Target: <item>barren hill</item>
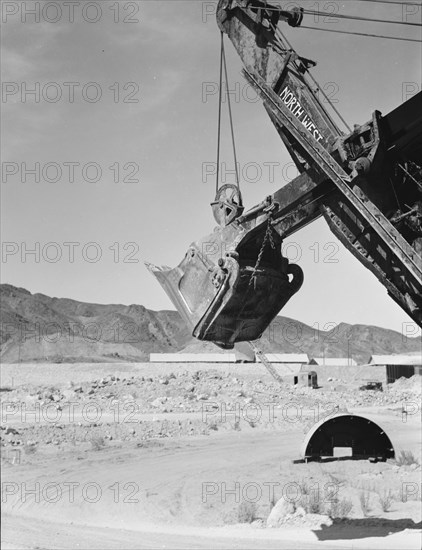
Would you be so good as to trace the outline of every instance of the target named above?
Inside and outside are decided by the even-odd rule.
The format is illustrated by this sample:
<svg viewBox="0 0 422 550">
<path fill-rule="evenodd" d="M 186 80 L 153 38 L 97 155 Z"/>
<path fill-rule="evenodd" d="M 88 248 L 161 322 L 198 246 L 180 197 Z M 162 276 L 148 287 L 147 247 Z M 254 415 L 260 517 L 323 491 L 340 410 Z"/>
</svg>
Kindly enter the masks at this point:
<svg viewBox="0 0 422 550">
<path fill-rule="evenodd" d="M 1 357 L 4 362 L 34 362 L 41 361 L 62 362 L 67 361 L 143 361 L 148 359 L 150 351 L 178 351 L 192 339 L 177 312 L 171 311 L 157 312 L 151 311 L 140 305 L 128 305 L 114 304 L 108 305 L 84 303 L 69 299 L 52 298 L 42 294 L 32 294 L 26 290 L 8 285 L 0 285 L 1 325 L 0 335 L 1 349 Z"/>
<path fill-rule="evenodd" d="M 191 352 L 217 350 L 213 344 L 199 342 L 193 338 L 176 311 L 151 311 L 141 305 L 103 304 L 92 304 L 64 298 L 52 298 L 43 294 L 32 294 L 24 289 L 3 283 L 0 287 L 1 320 L 0 331 L 0 357 L 3 362 L 65 362 L 146 361 L 151 352 L 176 352 L 184 349 Z M 304 352 L 312 356 L 339 357 L 351 356 L 359 362 L 366 362 L 371 354 L 380 354 L 422 352 L 422 338 L 408 338 L 397 332 L 373 326 L 341 324 L 326 332 L 289 318 L 278 316 L 261 339 L 263 351 L 293 353 Z"/>
</svg>

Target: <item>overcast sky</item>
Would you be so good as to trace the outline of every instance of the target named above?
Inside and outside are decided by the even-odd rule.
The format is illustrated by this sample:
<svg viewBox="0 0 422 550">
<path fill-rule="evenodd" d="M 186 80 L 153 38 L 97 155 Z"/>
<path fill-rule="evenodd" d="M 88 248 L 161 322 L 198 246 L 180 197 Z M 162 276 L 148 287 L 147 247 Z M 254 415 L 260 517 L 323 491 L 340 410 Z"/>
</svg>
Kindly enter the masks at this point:
<svg viewBox="0 0 422 550">
<path fill-rule="evenodd" d="M 139 303 L 156 310 L 173 308 L 165 293 L 143 265 L 143 261 L 176 266 L 191 242 L 213 231 L 215 225 L 209 205 L 214 195 L 215 177 L 204 173 L 204 165 L 215 162 L 218 95 L 219 32 L 212 12 L 215 2 L 160 0 L 137 2 L 86 2 L 82 0 L 69 6 L 62 2 L 38 3 L 37 21 L 22 9 L 34 8 L 35 2 L 3 2 L 2 65 L 3 69 L 2 126 L 2 281 L 48 295 L 102 303 Z M 375 108 L 386 114 L 420 89 L 421 47 L 416 43 L 384 40 L 289 28 L 283 29 L 295 48 L 304 56 L 319 62 L 314 73 L 350 124 L 367 122 Z M 332 235 L 321 219 L 286 241 L 289 257 L 297 258 L 305 273 L 305 285 L 281 313 L 322 329 L 328 323 L 366 323 L 400 330 L 411 319 L 388 297 L 385 289 Z M 240 92 L 232 104 L 245 205 L 249 208 L 296 176 L 288 155 L 264 109 L 240 76 L 241 63 L 228 40 L 226 46 L 231 87 Z M 421 9 L 349 0 L 345 2 L 305 2 L 300 5 L 336 13 L 420 23 Z M 420 38 L 420 28 L 353 21 L 315 21 L 309 15 L 303 23 L 312 26 Z M 223 160 L 232 169 L 230 142 L 224 125 Z M 26 173 L 25 167 L 40 174 Z"/>
</svg>

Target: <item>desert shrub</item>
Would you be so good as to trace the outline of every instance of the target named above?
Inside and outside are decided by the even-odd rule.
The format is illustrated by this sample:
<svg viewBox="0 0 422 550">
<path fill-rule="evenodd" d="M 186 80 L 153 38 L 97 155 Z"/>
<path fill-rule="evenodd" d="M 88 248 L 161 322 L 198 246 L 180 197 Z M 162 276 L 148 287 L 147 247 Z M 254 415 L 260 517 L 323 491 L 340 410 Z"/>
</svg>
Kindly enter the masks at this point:
<svg viewBox="0 0 422 550">
<path fill-rule="evenodd" d="M 389 489 L 389 491 L 385 490 L 381 493 L 382 492 L 378 493 L 378 496 L 381 507 L 384 512 L 388 512 L 390 510 L 392 502 L 394 500 L 392 491 Z"/>
<path fill-rule="evenodd" d="M 271 497 L 269 501 L 269 510 L 271 511 L 274 507 L 278 501 L 277 497 L 275 495 L 275 491 L 272 491 L 272 493 Z"/>
<path fill-rule="evenodd" d="M 302 480 L 298 482 L 300 493 L 302 496 L 305 495 L 309 495 L 311 490 L 309 484 L 307 480 L 302 478 Z"/>
<path fill-rule="evenodd" d="M 105 445 L 105 441 L 103 437 L 101 436 L 95 436 L 91 438 L 91 444 L 93 449 L 97 451 L 102 449 Z"/>
<path fill-rule="evenodd" d="M 397 496 L 397 500 L 399 500 L 404 503 L 408 500 L 406 492 L 403 489 L 403 485 L 400 490 L 396 492 Z"/>
<path fill-rule="evenodd" d="M 335 485 L 339 487 L 344 481 L 344 480 L 340 478 L 341 477 L 335 474 L 336 473 L 328 472 L 329 480 L 330 483 Z"/>
<path fill-rule="evenodd" d="M 396 458 L 396 464 L 399 466 L 417 464 L 418 466 L 419 462 L 411 451 L 401 450 L 399 454 Z"/>
<path fill-rule="evenodd" d="M 248 501 L 242 501 L 239 506 L 237 513 L 237 519 L 239 523 L 251 523 L 257 519 L 257 507 L 256 503 Z"/>
<path fill-rule="evenodd" d="M 362 511 L 365 517 L 367 517 L 371 509 L 370 506 L 370 496 L 369 492 L 365 491 L 361 491 L 359 494 L 359 499 Z"/>
<path fill-rule="evenodd" d="M 325 514 L 325 508 L 323 500 L 319 496 L 319 494 L 311 493 L 307 494 L 302 494 L 299 504 L 307 513 L 315 514 L 319 514 L 321 515 Z"/>
<path fill-rule="evenodd" d="M 37 450 L 37 445 L 34 443 L 28 443 L 24 444 L 23 448 L 26 455 L 31 455 L 36 453 L 38 449 Z"/>
<path fill-rule="evenodd" d="M 328 510 L 328 514 L 330 518 L 347 518 L 349 515 L 353 507 L 352 500 L 344 498 L 342 499 L 336 499 L 331 501 L 330 506 Z"/>
</svg>

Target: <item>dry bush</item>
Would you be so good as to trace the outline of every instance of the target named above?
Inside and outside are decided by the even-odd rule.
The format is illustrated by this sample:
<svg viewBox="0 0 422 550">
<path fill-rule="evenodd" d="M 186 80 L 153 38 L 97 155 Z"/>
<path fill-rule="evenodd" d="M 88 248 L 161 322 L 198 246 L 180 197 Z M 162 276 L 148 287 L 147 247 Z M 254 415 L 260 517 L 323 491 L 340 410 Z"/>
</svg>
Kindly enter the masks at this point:
<svg viewBox="0 0 422 550">
<path fill-rule="evenodd" d="M 325 508 L 324 503 L 318 494 L 308 493 L 310 494 L 302 494 L 299 504 L 308 514 L 316 514 L 325 515 Z"/>
<path fill-rule="evenodd" d="M 411 451 L 401 450 L 399 455 L 396 458 L 396 464 L 399 466 L 416 464 L 419 465 L 419 461 L 417 459 Z"/>
<path fill-rule="evenodd" d="M 269 503 L 269 509 L 270 513 L 271 511 L 274 507 L 278 501 L 277 497 L 275 495 L 275 491 L 273 491 Z"/>
<path fill-rule="evenodd" d="M 238 508 L 237 515 L 237 519 L 239 523 L 251 523 L 257 519 L 258 519 L 257 514 L 257 507 L 256 503 L 248 501 L 242 501 Z"/>
<path fill-rule="evenodd" d="M 256 422 L 252 421 L 246 420 L 250 426 L 251 428 L 255 428 L 257 426 Z"/>
<path fill-rule="evenodd" d="M 36 453 L 38 449 L 36 444 L 34 443 L 27 443 L 25 444 L 24 444 L 23 448 L 26 455 L 31 455 Z"/>
<path fill-rule="evenodd" d="M 328 514 L 330 518 L 347 518 L 352 510 L 353 506 L 351 499 L 342 498 L 344 499 L 336 499 L 332 501 L 328 510 Z"/>
<path fill-rule="evenodd" d="M 383 491 L 378 493 L 378 496 L 381 507 L 383 511 L 383 512 L 387 512 L 390 510 L 393 500 L 394 500 L 392 491 L 389 488 L 388 490 L 384 489 Z"/>
<path fill-rule="evenodd" d="M 377 482 L 359 479 L 352 479 L 349 481 L 349 485 L 354 488 L 362 491 L 369 492 L 377 492 L 379 488 L 379 486 Z"/>
<path fill-rule="evenodd" d="M 95 436 L 91 438 L 91 444 L 93 449 L 97 451 L 98 451 L 104 448 L 105 446 L 105 441 L 103 437 L 101 436 Z"/>
<path fill-rule="evenodd" d="M 302 478 L 302 480 L 298 482 L 299 490 L 300 488 L 300 493 L 302 496 L 305 495 L 309 495 L 311 490 L 311 489 L 307 480 Z"/>
<path fill-rule="evenodd" d="M 361 491 L 359 494 L 359 499 L 362 510 L 363 513 L 366 518 L 371 510 L 370 505 L 370 496 L 369 492 L 365 491 Z"/>
<path fill-rule="evenodd" d="M 346 480 L 346 478 L 343 471 L 340 478 L 340 475 L 335 475 L 339 472 L 334 473 L 328 472 L 329 480 L 330 483 L 334 484 L 339 487 L 344 485 Z"/>
</svg>

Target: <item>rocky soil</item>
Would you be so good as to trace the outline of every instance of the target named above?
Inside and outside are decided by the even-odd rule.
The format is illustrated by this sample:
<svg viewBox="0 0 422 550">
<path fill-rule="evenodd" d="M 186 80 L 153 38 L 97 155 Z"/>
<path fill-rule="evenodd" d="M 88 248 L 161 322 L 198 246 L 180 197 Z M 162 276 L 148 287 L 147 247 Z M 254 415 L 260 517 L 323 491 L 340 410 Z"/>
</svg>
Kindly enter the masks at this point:
<svg viewBox="0 0 422 550">
<path fill-rule="evenodd" d="M 393 384 L 386 386 L 384 391 L 363 391 L 358 389 L 359 384 L 330 378 L 324 387 L 317 389 L 295 387 L 288 384 L 281 385 L 267 376 L 253 379 L 209 369 L 190 372 L 184 369 L 167 374 L 120 377 L 112 373 L 90 382 L 58 384 L 54 386 L 23 385 L 16 388 L 2 388 L 1 397 L 2 414 L 1 443 L 3 447 L 24 447 L 28 453 L 38 446 L 89 443 L 95 447 L 102 446 L 108 441 L 143 441 L 152 439 L 179 437 L 185 435 L 207 435 L 216 431 L 261 429 L 270 430 L 301 429 L 304 433 L 316 422 L 337 412 L 364 407 L 387 408 L 399 415 L 414 414 L 421 397 L 420 377 L 399 380 Z"/>
</svg>

